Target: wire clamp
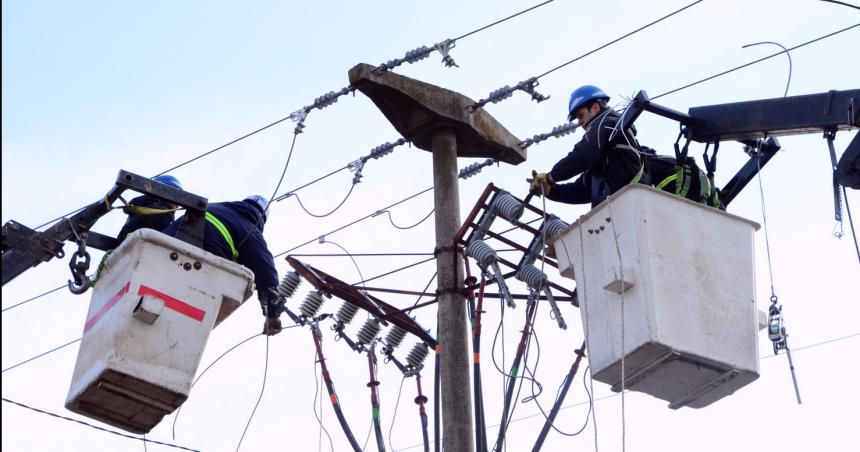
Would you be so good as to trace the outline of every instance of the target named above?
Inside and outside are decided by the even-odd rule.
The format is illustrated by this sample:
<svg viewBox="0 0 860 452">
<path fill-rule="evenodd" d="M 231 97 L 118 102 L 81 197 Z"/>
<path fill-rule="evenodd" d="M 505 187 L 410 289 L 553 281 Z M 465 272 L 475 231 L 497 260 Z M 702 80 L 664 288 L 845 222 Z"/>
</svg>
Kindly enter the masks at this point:
<svg viewBox="0 0 860 452">
<path fill-rule="evenodd" d="M 446 67 L 459 67 L 454 60 L 449 54 L 449 51 L 455 47 L 456 41 L 451 39 L 447 39 L 443 41 L 434 45 L 434 49 L 438 51 L 443 57 L 441 61 L 444 63 Z"/>
</svg>

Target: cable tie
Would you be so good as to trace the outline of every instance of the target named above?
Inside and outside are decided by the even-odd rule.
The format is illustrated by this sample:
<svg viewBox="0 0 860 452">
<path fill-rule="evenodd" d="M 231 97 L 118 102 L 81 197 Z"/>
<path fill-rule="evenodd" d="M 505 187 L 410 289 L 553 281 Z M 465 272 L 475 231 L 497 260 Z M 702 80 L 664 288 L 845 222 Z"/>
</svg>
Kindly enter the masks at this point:
<svg viewBox="0 0 860 452">
<path fill-rule="evenodd" d="M 372 214 L 371 213 L 371 218 L 376 217 L 380 215 L 381 215 L 387 211 L 383 209 L 384 210 L 378 210 Z"/>
</svg>

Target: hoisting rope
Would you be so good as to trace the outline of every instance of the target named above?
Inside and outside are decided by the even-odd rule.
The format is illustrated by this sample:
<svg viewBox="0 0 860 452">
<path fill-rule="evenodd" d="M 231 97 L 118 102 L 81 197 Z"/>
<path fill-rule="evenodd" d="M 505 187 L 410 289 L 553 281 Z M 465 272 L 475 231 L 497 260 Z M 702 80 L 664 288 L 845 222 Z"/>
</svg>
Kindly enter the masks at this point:
<svg viewBox="0 0 860 452">
<path fill-rule="evenodd" d="M 757 165 L 757 178 L 759 183 L 763 225 L 765 234 L 766 250 L 771 291 L 770 304 L 768 315 L 768 337 L 773 343 L 774 354 L 777 355 L 780 350 L 786 350 L 789 365 L 798 404 L 802 404 L 795 372 L 789 348 L 787 344 L 787 335 L 786 330 L 783 324 L 782 311 L 782 306 L 777 304 L 778 298 L 775 292 L 773 277 L 772 263 L 769 242 L 768 228 L 766 214 L 766 206 L 761 175 L 761 146 L 764 140 L 758 140 L 755 158 Z"/>
</svg>

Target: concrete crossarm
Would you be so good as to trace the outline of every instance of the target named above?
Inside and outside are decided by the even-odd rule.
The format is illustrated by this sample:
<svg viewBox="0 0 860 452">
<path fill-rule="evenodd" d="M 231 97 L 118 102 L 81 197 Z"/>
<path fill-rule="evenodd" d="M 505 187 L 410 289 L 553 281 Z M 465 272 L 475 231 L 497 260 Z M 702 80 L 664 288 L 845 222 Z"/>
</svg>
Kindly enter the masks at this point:
<svg viewBox="0 0 860 452">
<path fill-rule="evenodd" d="M 419 148 L 432 152 L 432 138 L 435 131 L 448 128 L 456 133 L 457 157 L 491 158 L 515 165 L 526 161 L 526 151 L 517 145 L 521 142 L 494 118 L 482 108 L 471 114 L 466 107 L 475 101 L 462 94 L 391 72 L 375 73 L 374 66 L 361 63 L 349 70 L 349 82 L 373 101 L 400 134 Z"/>
</svg>

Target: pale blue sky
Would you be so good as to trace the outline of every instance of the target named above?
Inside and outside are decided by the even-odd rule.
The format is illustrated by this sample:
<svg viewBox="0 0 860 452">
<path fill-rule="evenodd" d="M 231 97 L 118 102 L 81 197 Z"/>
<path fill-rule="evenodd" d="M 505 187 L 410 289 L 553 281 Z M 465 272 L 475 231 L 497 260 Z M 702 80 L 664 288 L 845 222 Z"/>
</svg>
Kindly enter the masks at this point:
<svg viewBox="0 0 860 452">
<path fill-rule="evenodd" d="M 96 200 L 109 189 L 119 168 L 150 176 L 283 117 L 328 92 L 347 86 L 347 70 L 359 62 L 379 64 L 415 48 L 455 37 L 537 3 L 528 1 L 422 2 L 210 2 L 4 1 L 2 7 L 2 222 L 14 219 L 32 227 Z M 748 43 L 773 40 L 789 47 L 859 22 L 859 11 L 819 1 L 709 1 L 700 3 L 681 14 L 543 78 L 537 90 L 553 97 L 538 105 L 522 93 L 486 109 L 522 140 L 564 122 L 569 91 L 581 84 L 597 84 L 612 95 L 614 104 L 644 88 L 652 96 L 775 52 L 771 45 L 742 49 Z M 860 369 L 856 361 L 860 338 L 856 337 L 799 351 L 794 356 L 805 404 L 796 406 L 784 356 L 761 361 L 761 379 L 708 409 L 670 411 L 663 402 L 638 393 L 628 393 L 622 420 L 619 396 L 596 402 L 598 449 L 620 450 L 623 429 L 628 450 L 711 451 L 775 448 L 786 451 L 845 449 L 853 441 L 854 407 L 860 398 L 849 382 Z M 844 239 L 834 239 L 829 164 L 825 141 L 814 135 L 781 138 L 784 148 L 763 171 L 775 289 L 783 305 L 794 348 L 859 333 L 856 281 L 859 267 L 846 221 Z M 444 68 L 438 54 L 395 71 L 480 99 L 496 89 L 542 73 L 690 2 L 613 0 L 599 3 L 558 0 L 523 16 L 459 41 L 451 53 L 461 68 Z M 234 450 L 261 388 L 265 340 L 259 337 L 218 363 L 190 393 L 171 439 L 171 415 L 148 437 L 207 451 Z M 297 327 L 271 339 L 267 390 L 241 449 L 256 450 L 273 445 L 290 450 L 318 450 L 318 425 L 312 410 L 314 387 L 313 348 L 308 331 Z M 323 220 L 307 216 L 292 198 L 275 204 L 265 236 L 277 254 L 431 186 L 430 154 L 404 145 L 385 158 L 368 162 L 361 182 L 343 208 Z M 369 100 L 358 93 L 308 117 L 279 194 L 336 169 L 399 136 Z M 293 135 L 293 124 L 287 122 L 173 172 L 192 191 L 215 201 L 238 199 L 255 192 L 270 196 L 281 173 Z M 3 369 L 80 336 L 90 299 L 60 291 L 3 314 Z M 3 404 L 3 445 L 10 450 L 142 450 L 141 443 Z M 793 52 L 792 95 L 858 88 L 856 51 L 860 27 Z M 782 56 L 660 99 L 661 104 L 684 112 L 689 107 L 782 96 L 788 64 Z M 70 347 L 3 374 L 3 397 L 72 417 L 63 407 L 78 348 Z M 461 183 L 461 210 L 467 212 L 489 181 L 522 197 L 530 170 L 548 170 L 582 135 L 578 133 L 531 147 L 527 163 L 494 167 Z M 407 232 L 392 228 L 383 214 L 328 237 L 352 252 L 430 252 L 434 246 L 432 219 Z M 371 422 L 365 361 L 327 333 L 325 347 L 345 412 L 362 444 Z M 569 330 L 560 333 L 546 312 L 539 313 L 541 404 L 548 407 L 582 337 L 578 311 L 565 307 Z M 55 260 L 31 270 L 2 288 L 4 308 L 64 283 L 68 278 L 67 261 Z M 202 365 L 258 330 L 262 321 L 254 298 L 212 334 Z M 421 444 L 413 380 L 406 381 L 388 450 L 400 450 Z M 489 358 L 499 314 L 495 306 L 485 315 L 484 380 L 489 425 L 497 424 L 502 383 Z M 316 213 L 331 210 L 346 195 L 353 174 L 344 172 L 299 192 L 308 209 Z M 637 122 L 641 142 L 669 154 L 678 125 L 645 113 Z M 543 422 L 536 405 L 519 405 L 513 418 L 537 416 L 511 424 L 509 451 L 530 448 Z M 390 364 L 380 366 L 383 430 L 390 429 L 401 375 Z M 380 286 L 420 291 L 435 269 L 430 263 L 378 281 Z M 413 224 L 431 211 L 430 193 L 391 209 L 397 225 Z M 752 182 L 728 211 L 762 223 L 758 181 Z M 551 434 L 544 450 L 591 450 L 596 440 L 591 425 L 577 438 Z M 770 292 L 763 232 L 756 239 L 758 307 L 765 310 Z M 724 184 L 746 159 L 738 144 L 723 144 L 716 181 Z M 307 261 L 348 282 L 360 277 L 349 259 L 319 258 Z M 366 278 L 421 259 L 358 258 Z M 505 314 L 507 368 L 524 311 Z M 578 429 L 586 415 L 582 406 L 561 411 L 559 427 L 567 431 Z M 347 445 L 327 402 L 322 417 L 338 451 Z M 546 209 L 571 223 L 587 208 L 549 203 Z M 94 230 L 113 234 L 124 220 L 121 213 L 107 215 Z M 313 242 L 296 253 L 340 253 L 338 247 Z M 418 320 L 436 334 L 433 308 L 418 313 Z M 587 400 L 578 382 L 568 395 L 566 406 Z M 836 152 L 841 153 L 857 131 L 839 133 Z M 856 226 L 860 227 L 857 191 L 848 191 Z M 415 298 L 381 297 L 400 307 Z M 760 355 L 769 354 L 770 342 L 761 334 Z M 598 398 L 611 394 L 606 385 L 595 383 Z M 425 390 L 430 395 L 432 372 L 424 372 Z M 308 287 L 305 283 L 291 306 L 296 308 Z M 323 309 L 335 311 L 340 303 L 332 299 Z M 282 275 L 289 267 L 279 258 L 277 268 Z M 572 283 L 552 273 L 555 282 Z M 331 450 L 323 434 L 322 450 Z"/>
</svg>

